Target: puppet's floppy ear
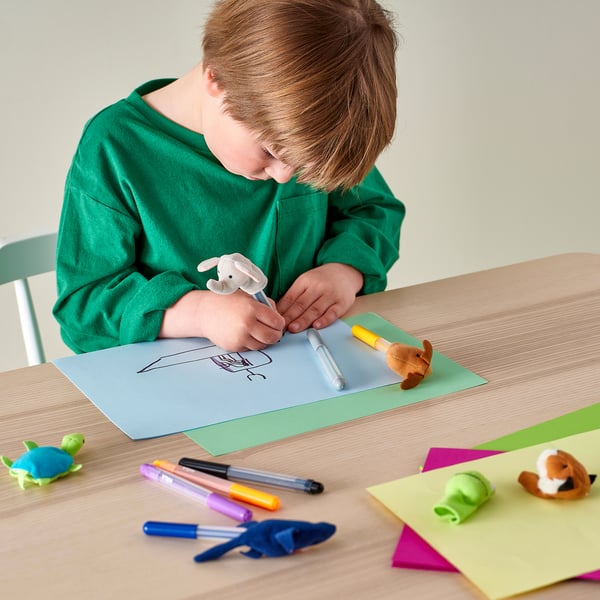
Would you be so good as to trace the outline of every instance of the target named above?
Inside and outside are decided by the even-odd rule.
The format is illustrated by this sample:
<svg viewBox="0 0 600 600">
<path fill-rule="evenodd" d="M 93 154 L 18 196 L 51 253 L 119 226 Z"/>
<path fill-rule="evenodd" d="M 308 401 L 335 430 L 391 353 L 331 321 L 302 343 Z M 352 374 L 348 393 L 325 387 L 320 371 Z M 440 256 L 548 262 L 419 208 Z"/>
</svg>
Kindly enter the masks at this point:
<svg viewBox="0 0 600 600">
<path fill-rule="evenodd" d="M 250 294 L 254 294 L 259 291 L 263 290 L 269 280 L 259 268 L 248 260 L 241 256 L 242 260 L 234 260 L 234 267 L 254 283 L 247 283 L 240 286 L 242 290 Z"/>
<path fill-rule="evenodd" d="M 431 362 L 433 351 L 432 344 L 427 340 L 423 340 L 423 345 L 424 351 L 423 358 L 429 365 Z"/>
<path fill-rule="evenodd" d="M 209 270 L 214 267 L 218 265 L 219 261 L 219 257 L 213 257 L 202 261 L 199 265 L 198 263 L 197 269 L 199 272 L 203 272 Z"/>
<path fill-rule="evenodd" d="M 236 269 L 257 283 L 261 281 L 261 277 L 256 268 L 252 265 L 247 264 L 241 261 L 235 260 L 234 265 Z"/>
<path fill-rule="evenodd" d="M 424 376 L 423 374 L 414 372 L 412 372 L 407 374 L 407 375 L 402 381 L 400 385 L 401 389 L 410 389 L 416 386 L 423 380 Z"/>
</svg>

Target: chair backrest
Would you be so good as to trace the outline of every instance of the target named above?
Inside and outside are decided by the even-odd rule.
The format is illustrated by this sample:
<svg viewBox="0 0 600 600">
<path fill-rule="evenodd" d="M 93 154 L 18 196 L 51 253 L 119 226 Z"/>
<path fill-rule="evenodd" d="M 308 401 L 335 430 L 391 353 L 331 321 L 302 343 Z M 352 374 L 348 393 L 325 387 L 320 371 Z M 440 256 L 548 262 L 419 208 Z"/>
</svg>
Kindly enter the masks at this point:
<svg viewBox="0 0 600 600">
<path fill-rule="evenodd" d="M 15 286 L 22 332 L 26 350 L 28 363 L 31 366 L 45 362 L 45 357 L 34 307 L 28 282 L 29 277 L 55 270 L 55 260 L 57 237 L 56 231 L 20 237 L 8 238 L 0 238 L 0 285 L 13 282 Z"/>
</svg>

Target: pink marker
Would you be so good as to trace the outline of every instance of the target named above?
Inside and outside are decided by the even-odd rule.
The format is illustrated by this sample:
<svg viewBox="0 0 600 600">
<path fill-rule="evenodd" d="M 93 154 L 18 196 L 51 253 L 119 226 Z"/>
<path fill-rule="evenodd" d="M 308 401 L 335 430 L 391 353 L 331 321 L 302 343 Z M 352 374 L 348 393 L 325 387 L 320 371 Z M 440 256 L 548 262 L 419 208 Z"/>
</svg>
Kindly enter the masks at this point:
<svg viewBox="0 0 600 600">
<path fill-rule="evenodd" d="M 211 509 L 242 522 L 246 522 L 252 519 L 252 511 L 213 492 L 201 486 L 166 472 L 155 466 L 148 464 L 143 464 L 140 468 L 140 473 L 145 477 L 149 479 L 160 483 L 200 501 Z"/>
</svg>

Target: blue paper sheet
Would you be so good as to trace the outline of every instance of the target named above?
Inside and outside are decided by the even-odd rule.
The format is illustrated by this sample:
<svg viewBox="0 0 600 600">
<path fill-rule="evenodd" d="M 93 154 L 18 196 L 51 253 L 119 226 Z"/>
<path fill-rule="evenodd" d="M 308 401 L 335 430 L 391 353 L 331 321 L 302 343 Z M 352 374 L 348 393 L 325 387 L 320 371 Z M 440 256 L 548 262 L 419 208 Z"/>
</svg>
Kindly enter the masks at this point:
<svg viewBox="0 0 600 600">
<path fill-rule="evenodd" d="M 53 362 L 113 423 L 132 439 L 155 437 L 318 401 L 399 382 L 401 378 L 387 367 L 384 354 L 375 351 L 352 336 L 349 326 L 340 320 L 320 332 L 346 379 L 346 387 L 341 391 L 336 391 L 326 376 L 304 332 L 297 334 L 286 333 L 280 342 L 262 351 L 227 352 L 203 338 L 174 339 L 134 344 L 58 359 Z"/>
</svg>

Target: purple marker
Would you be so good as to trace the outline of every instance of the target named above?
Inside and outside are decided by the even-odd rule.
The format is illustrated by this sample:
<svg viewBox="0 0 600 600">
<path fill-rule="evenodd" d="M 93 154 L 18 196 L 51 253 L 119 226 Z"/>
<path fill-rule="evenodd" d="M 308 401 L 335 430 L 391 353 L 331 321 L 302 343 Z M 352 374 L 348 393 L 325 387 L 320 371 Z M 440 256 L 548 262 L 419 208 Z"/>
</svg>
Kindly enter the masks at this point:
<svg viewBox="0 0 600 600">
<path fill-rule="evenodd" d="M 140 473 L 145 477 L 151 480 L 156 481 L 177 491 L 190 496 L 214 510 L 241 522 L 246 522 L 252 519 L 252 511 L 228 499 L 201 486 L 178 477 L 164 471 L 150 464 L 143 464 L 140 468 Z"/>
</svg>

